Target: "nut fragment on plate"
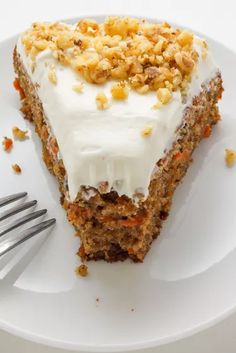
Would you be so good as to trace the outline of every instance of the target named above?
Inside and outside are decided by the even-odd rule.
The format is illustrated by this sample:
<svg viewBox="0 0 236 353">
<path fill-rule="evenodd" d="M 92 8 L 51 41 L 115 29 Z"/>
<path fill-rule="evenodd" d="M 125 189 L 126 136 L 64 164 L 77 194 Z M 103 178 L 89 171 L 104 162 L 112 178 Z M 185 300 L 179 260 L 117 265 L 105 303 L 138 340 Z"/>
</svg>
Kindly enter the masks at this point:
<svg viewBox="0 0 236 353">
<path fill-rule="evenodd" d="M 86 277 L 88 274 L 88 269 L 87 265 L 83 264 L 82 264 L 76 268 L 76 274 L 82 276 L 82 277 Z"/>
<path fill-rule="evenodd" d="M 225 158 L 226 164 L 228 167 L 232 167 L 236 162 L 236 151 L 235 151 L 231 149 L 225 149 Z"/>
<path fill-rule="evenodd" d="M 17 174 L 20 174 L 22 170 L 21 171 L 21 167 L 17 164 L 13 164 L 12 167 L 13 171 Z"/>
<path fill-rule="evenodd" d="M 4 138 L 2 142 L 3 147 L 4 151 L 9 152 L 10 152 L 13 146 L 13 140 L 11 138 L 5 137 Z"/>
<path fill-rule="evenodd" d="M 12 128 L 12 131 L 14 139 L 17 139 L 22 141 L 28 138 L 28 132 L 27 130 L 25 131 L 22 130 L 15 126 L 15 127 Z"/>
</svg>

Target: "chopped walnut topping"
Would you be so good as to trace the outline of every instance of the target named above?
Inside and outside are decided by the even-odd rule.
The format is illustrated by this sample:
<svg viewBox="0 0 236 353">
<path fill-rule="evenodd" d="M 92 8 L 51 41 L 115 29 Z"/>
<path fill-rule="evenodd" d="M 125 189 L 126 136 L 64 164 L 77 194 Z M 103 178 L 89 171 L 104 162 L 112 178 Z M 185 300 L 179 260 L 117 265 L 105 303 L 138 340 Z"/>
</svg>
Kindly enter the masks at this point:
<svg viewBox="0 0 236 353">
<path fill-rule="evenodd" d="M 13 142 L 11 138 L 5 137 L 4 138 L 2 142 L 3 147 L 4 151 L 9 152 L 10 152 L 13 146 Z"/>
<path fill-rule="evenodd" d="M 153 129 L 153 127 L 151 126 L 147 126 L 143 128 L 141 132 L 142 137 L 146 138 L 151 136 Z"/>
<path fill-rule="evenodd" d="M 25 131 L 22 130 L 17 127 L 13 127 L 12 130 L 13 135 L 14 139 L 17 139 L 22 141 L 28 138 L 28 132 L 27 130 Z"/>
<path fill-rule="evenodd" d="M 174 57 L 177 64 L 183 72 L 190 73 L 193 69 L 195 64 L 193 59 L 184 52 L 177 52 Z"/>
<path fill-rule="evenodd" d="M 82 277 L 86 277 L 88 274 L 88 269 L 87 265 L 83 264 L 81 264 L 81 265 L 77 267 L 75 272 L 77 273 L 75 274 L 82 276 Z"/>
<path fill-rule="evenodd" d="M 202 59 L 205 60 L 208 54 L 208 46 L 206 42 L 204 41 L 202 41 Z"/>
<path fill-rule="evenodd" d="M 55 66 L 51 66 L 48 73 L 48 78 L 51 83 L 55 85 L 57 84 L 57 78 Z"/>
<path fill-rule="evenodd" d="M 205 60 L 207 56 L 208 52 L 208 45 L 205 40 L 199 39 L 201 38 L 196 38 L 196 43 L 202 47 L 202 54 L 201 56 L 203 60 Z"/>
<path fill-rule="evenodd" d="M 76 83 L 78 84 L 74 84 L 72 88 L 76 93 L 82 93 L 84 89 L 84 84 L 82 83 Z"/>
<path fill-rule="evenodd" d="M 172 95 L 169 89 L 167 88 L 159 88 L 157 91 L 157 97 L 162 104 L 168 104 L 170 101 L 172 97 Z"/>
<path fill-rule="evenodd" d="M 91 35 L 93 36 L 97 34 L 99 30 L 99 26 L 97 22 L 95 20 L 91 19 L 82 19 L 77 25 L 77 29 L 79 29 L 81 33 L 88 34 L 86 35 Z"/>
<path fill-rule="evenodd" d="M 183 47 L 188 45 L 192 45 L 193 39 L 193 34 L 187 31 L 183 31 L 178 35 L 177 40 L 177 42 Z"/>
<path fill-rule="evenodd" d="M 42 51 L 46 49 L 48 45 L 48 41 L 43 39 L 41 40 L 36 40 L 34 43 L 35 48 L 39 50 L 40 51 Z"/>
<path fill-rule="evenodd" d="M 141 94 L 144 94 L 148 92 L 149 90 L 149 86 L 147 85 L 145 85 L 137 89 L 137 92 Z"/>
<path fill-rule="evenodd" d="M 98 24 L 94 19 L 85 19 L 78 22 L 75 26 L 59 23 L 35 23 L 22 35 L 22 42 L 28 55 L 34 60 L 41 51 L 47 49 L 51 50 L 55 59 L 63 65 L 67 65 L 82 75 L 89 82 L 98 84 L 103 83 L 112 78 L 119 81 L 126 80 L 129 86 L 141 93 L 151 90 L 155 91 L 159 88 L 167 87 L 171 91 L 184 90 L 188 84 L 191 73 L 198 59 L 198 54 L 193 45 L 193 34 L 185 30 L 175 29 L 165 22 L 156 24 L 128 17 L 113 17 L 106 18 L 104 24 Z M 53 84 L 57 83 L 56 74 L 53 69 L 49 74 L 49 79 Z M 126 94 L 121 93 L 126 99 Z"/>
<path fill-rule="evenodd" d="M 124 81 L 120 81 L 122 82 L 114 83 L 111 88 L 111 92 L 113 99 L 119 100 L 123 100 L 128 98 L 129 90 L 127 85 Z"/>
<path fill-rule="evenodd" d="M 20 174 L 22 170 L 21 171 L 21 167 L 17 164 L 13 164 L 12 167 L 13 171 L 17 174 Z"/>
<path fill-rule="evenodd" d="M 109 103 L 108 99 L 104 93 L 102 92 L 101 92 L 97 94 L 96 99 L 97 108 L 101 110 L 107 109 L 109 107 Z"/>
<path fill-rule="evenodd" d="M 232 167 L 236 162 L 236 151 L 235 151 L 231 149 L 226 149 L 225 152 L 225 160 L 228 167 Z"/>
<path fill-rule="evenodd" d="M 123 38 L 125 38 L 129 35 L 137 33 L 139 28 L 139 22 L 138 20 L 134 18 L 124 17 L 125 18 L 117 17 L 107 17 L 104 24 L 105 33 L 110 36 L 119 35 Z"/>
</svg>

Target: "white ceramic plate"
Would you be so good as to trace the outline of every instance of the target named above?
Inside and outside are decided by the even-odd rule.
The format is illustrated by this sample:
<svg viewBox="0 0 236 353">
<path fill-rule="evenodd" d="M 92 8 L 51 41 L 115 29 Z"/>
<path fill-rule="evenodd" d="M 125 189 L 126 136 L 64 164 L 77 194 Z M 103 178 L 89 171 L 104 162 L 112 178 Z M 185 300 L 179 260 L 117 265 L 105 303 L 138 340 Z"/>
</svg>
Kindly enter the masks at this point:
<svg viewBox="0 0 236 353">
<path fill-rule="evenodd" d="M 222 120 L 214 130 L 212 137 L 204 141 L 194 154 L 194 162 L 175 195 L 171 214 L 164 226 L 161 235 L 154 243 L 143 264 L 134 264 L 127 261 L 123 263 L 109 264 L 103 262 L 89 263 L 90 275 L 86 278 L 77 278 L 73 273 L 78 260 L 75 254 L 78 247 L 78 239 L 73 236 L 73 229 L 68 225 L 64 212 L 59 205 L 59 195 L 55 179 L 48 172 L 41 159 L 41 146 L 32 126 L 23 120 L 18 110 L 19 106 L 18 94 L 13 89 L 12 51 L 17 39 L 15 37 L 0 43 L 0 138 L 11 133 L 11 129 L 14 125 L 30 129 L 30 140 L 23 142 L 17 142 L 9 155 L 0 150 L 0 195 L 27 190 L 30 197 L 38 199 L 40 207 L 47 207 L 50 217 L 56 217 L 58 225 L 48 234 L 35 239 L 0 261 L 0 327 L 8 331 L 34 341 L 65 348 L 102 352 L 126 351 L 144 347 L 155 346 L 178 339 L 203 329 L 221 319 L 234 310 L 236 306 L 236 283 L 235 279 L 236 257 L 236 168 L 227 169 L 224 162 L 224 148 L 236 148 L 236 121 L 235 110 L 236 54 L 213 40 L 208 40 L 222 70 L 224 81 L 225 91 L 221 105 Z M 22 175 L 14 175 L 11 169 L 11 164 L 16 162 L 22 166 Z"/>
</svg>

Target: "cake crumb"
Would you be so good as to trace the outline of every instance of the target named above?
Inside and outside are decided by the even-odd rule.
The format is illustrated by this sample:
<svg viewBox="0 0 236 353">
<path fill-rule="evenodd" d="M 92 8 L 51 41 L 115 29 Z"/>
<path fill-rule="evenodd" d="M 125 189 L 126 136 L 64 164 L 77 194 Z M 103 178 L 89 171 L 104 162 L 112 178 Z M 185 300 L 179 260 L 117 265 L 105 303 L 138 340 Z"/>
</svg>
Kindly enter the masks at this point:
<svg viewBox="0 0 236 353">
<path fill-rule="evenodd" d="M 14 139 L 17 139 L 22 141 L 28 138 L 27 134 L 28 132 L 27 130 L 25 131 L 22 130 L 15 126 L 15 127 L 12 128 L 12 131 Z"/>
<path fill-rule="evenodd" d="M 134 308 L 131 308 L 131 312 L 134 312 Z"/>
<path fill-rule="evenodd" d="M 10 152 L 13 146 L 13 140 L 11 138 L 5 137 L 4 138 L 2 142 L 3 147 L 4 151 L 9 152 Z"/>
<path fill-rule="evenodd" d="M 232 167 L 236 162 L 236 151 L 235 151 L 231 149 L 225 149 L 225 158 L 226 164 L 228 167 Z"/>
<path fill-rule="evenodd" d="M 150 137 L 152 133 L 153 129 L 153 127 L 151 126 L 148 126 L 144 127 L 141 131 L 141 133 L 142 137 L 147 138 L 145 137 Z"/>
<path fill-rule="evenodd" d="M 75 91 L 77 93 L 83 93 L 84 88 L 84 84 L 82 83 L 76 83 L 78 84 L 74 84 L 72 87 L 73 91 Z"/>
<path fill-rule="evenodd" d="M 21 167 L 17 164 L 13 164 L 12 167 L 13 171 L 17 174 L 20 174 L 22 170 L 21 171 Z"/>
<path fill-rule="evenodd" d="M 88 269 L 87 265 L 83 264 L 82 264 L 76 268 L 76 274 L 82 276 L 82 277 L 86 277 L 88 274 Z"/>
<path fill-rule="evenodd" d="M 96 301 L 98 304 L 100 300 L 97 296 Z"/>
<path fill-rule="evenodd" d="M 108 108 L 109 106 L 108 102 L 108 98 L 106 96 L 103 92 L 101 92 L 97 94 L 96 99 L 97 108 L 100 110 L 103 110 Z"/>
</svg>

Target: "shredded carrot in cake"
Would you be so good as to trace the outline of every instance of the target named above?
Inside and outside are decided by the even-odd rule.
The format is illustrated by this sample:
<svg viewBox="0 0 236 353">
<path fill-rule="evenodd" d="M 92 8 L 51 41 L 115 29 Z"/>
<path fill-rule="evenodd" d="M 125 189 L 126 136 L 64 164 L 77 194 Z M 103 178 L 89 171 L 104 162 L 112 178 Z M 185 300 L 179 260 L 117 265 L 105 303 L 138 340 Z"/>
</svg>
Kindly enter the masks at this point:
<svg viewBox="0 0 236 353">
<path fill-rule="evenodd" d="M 177 160 L 183 160 L 189 157 L 189 151 L 185 150 L 186 151 L 177 151 L 174 155 L 174 159 Z"/>
<path fill-rule="evenodd" d="M 120 222 L 122 226 L 131 228 L 141 224 L 143 223 L 144 217 L 138 216 L 134 217 L 133 217 L 129 219 L 121 220 L 120 221 Z"/>
<path fill-rule="evenodd" d="M 209 125 L 207 125 L 204 130 L 203 134 L 204 138 L 208 138 L 211 134 L 212 130 L 212 127 Z"/>
<path fill-rule="evenodd" d="M 13 85 L 14 87 L 20 94 L 21 99 L 24 99 L 25 98 L 25 94 L 22 88 L 21 87 L 18 79 L 16 79 L 13 81 Z"/>
</svg>

